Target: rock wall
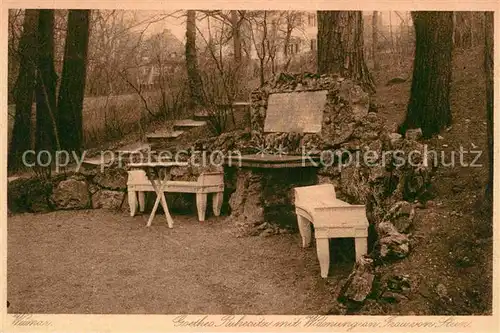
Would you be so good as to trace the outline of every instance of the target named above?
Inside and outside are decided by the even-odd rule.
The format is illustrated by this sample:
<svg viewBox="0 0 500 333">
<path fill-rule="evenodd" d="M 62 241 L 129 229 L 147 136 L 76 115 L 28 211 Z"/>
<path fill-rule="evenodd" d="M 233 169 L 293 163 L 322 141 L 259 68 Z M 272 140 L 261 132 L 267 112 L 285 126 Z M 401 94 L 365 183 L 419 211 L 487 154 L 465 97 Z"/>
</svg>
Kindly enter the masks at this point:
<svg viewBox="0 0 500 333">
<path fill-rule="evenodd" d="M 351 80 L 332 75 L 321 75 L 308 73 L 300 74 L 286 74 L 282 73 L 251 94 L 251 130 L 252 140 L 255 146 L 265 146 L 271 151 L 275 149 L 281 145 L 288 148 L 290 154 L 302 154 L 302 149 L 321 151 L 331 149 L 340 148 L 342 144 L 349 142 L 354 143 L 363 139 L 372 140 L 377 138 L 381 129 L 374 113 L 368 117 L 370 102 L 369 96 L 361 87 Z M 276 133 L 264 134 L 264 122 L 266 117 L 268 97 L 273 93 L 283 93 L 312 91 L 327 90 L 327 102 L 323 111 L 322 129 L 320 133 Z"/>
<path fill-rule="evenodd" d="M 98 209 L 108 209 L 129 211 L 127 195 L 127 172 L 125 168 L 110 167 L 101 172 L 97 170 L 86 170 L 81 173 L 73 173 L 59 174 L 49 179 L 36 178 L 18 179 L 8 183 L 8 208 L 11 213 L 18 213 L 29 212 L 33 213 L 57 210 Z M 175 193 L 170 193 L 166 196 L 169 207 L 173 212 L 184 213 L 194 213 L 196 209 L 195 194 Z M 170 170 L 170 179 L 177 180 L 195 181 L 204 168 L 193 166 L 185 168 L 179 168 L 175 167 Z M 154 203 L 155 193 L 146 193 L 146 211 L 150 211 Z"/>
</svg>

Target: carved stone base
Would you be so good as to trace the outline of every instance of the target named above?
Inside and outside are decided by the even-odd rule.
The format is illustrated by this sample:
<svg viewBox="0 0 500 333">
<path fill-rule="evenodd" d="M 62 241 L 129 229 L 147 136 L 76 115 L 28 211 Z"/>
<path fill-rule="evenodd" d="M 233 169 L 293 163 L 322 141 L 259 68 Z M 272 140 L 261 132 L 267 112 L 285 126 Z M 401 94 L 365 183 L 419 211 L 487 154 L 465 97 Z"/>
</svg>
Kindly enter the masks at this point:
<svg viewBox="0 0 500 333">
<path fill-rule="evenodd" d="M 317 180 L 316 169 L 311 167 L 304 168 L 289 168 L 277 169 L 255 168 L 239 168 L 229 173 L 233 175 L 235 191 L 232 194 L 229 200 L 229 205 L 231 209 L 230 219 L 234 223 L 247 234 L 251 234 L 255 228 L 265 222 L 284 228 L 297 230 L 297 222 L 294 210 L 293 188 L 297 186 L 304 186 L 316 184 Z"/>
</svg>

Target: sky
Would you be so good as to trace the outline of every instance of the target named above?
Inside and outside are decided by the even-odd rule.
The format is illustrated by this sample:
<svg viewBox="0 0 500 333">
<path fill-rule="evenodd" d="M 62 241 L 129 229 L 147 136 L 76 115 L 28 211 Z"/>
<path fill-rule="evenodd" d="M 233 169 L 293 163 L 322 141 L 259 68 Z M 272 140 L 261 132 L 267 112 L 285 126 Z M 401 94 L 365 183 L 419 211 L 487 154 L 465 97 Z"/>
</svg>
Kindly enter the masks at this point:
<svg viewBox="0 0 500 333">
<path fill-rule="evenodd" d="M 165 29 L 169 29 L 180 41 L 184 43 L 185 37 L 185 18 L 182 13 L 178 13 L 163 20 L 154 23 L 149 26 L 146 32 L 146 35 L 156 34 L 161 32 Z M 173 12 L 163 11 L 153 11 L 141 10 L 136 13 L 138 19 L 146 19 L 155 15 L 162 14 L 170 14 Z M 391 21 L 394 26 L 399 25 L 401 21 L 398 16 L 393 12 L 390 16 Z M 389 11 L 384 11 L 386 12 L 381 12 L 382 20 L 383 25 L 389 24 Z M 203 31 L 203 27 L 199 25 L 199 29 Z M 372 13 L 370 12 L 364 12 L 365 15 Z M 405 12 L 399 12 L 403 14 Z"/>
</svg>

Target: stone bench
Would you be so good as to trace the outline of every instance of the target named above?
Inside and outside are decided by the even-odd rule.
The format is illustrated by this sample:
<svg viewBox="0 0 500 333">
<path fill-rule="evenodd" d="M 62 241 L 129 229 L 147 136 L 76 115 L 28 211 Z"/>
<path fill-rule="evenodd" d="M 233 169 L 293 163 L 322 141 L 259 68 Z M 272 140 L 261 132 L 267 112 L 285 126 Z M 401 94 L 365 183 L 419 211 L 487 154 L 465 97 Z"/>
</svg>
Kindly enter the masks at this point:
<svg viewBox="0 0 500 333">
<path fill-rule="evenodd" d="M 329 242 L 329 238 L 354 238 L 355 242 L 356 260 L 358 261 L 361 257 L 367 253 L 368 221 L 366 217 L 366 210 L 364 205 L 351 205 L 336 198 L 334 185 L 330 184 L 324 184 L 315 186 L 297 187 L 294 189 L 295 195 L 295 208 L 303 247 L 309 246 L 311 239 L 311 233 L 310 222 L 314 225 L 317 253 L 321 271 L 321 277 L 326 278 L 328 274 L 330 261 Z"/>
<path fill-rule="evenodd" d="M 200 175 L 196 181 L 167 181 L 163 189 L 164 192 L 186 193 L 192 193 L 196 194 L 196 201 L 198 217 L 200 222 L 205 220 L 205 215 L 207 203 L 207 197 L 208 193 L 213 193 L 213 198 L 212 202 L 214 215 L 219 217 L 223 200 L 224 186 L 223 172 L 205 172 Z M 128 200 L 130 208 L 130 215 L 135 216 L 138 205 L 140 211 L 143 212 L 145 207 L 144 192 L 154 192 L 154 189 L 143 170 L 130 170 L 128 174 L 127 188 L 128 192 Z"/>
</svg>

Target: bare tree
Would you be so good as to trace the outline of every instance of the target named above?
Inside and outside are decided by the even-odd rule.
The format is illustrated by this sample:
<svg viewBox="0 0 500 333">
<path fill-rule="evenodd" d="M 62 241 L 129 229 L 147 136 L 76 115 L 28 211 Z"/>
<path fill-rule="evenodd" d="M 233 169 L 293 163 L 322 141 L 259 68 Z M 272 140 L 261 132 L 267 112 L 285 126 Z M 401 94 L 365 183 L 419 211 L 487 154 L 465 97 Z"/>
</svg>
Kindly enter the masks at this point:
<svg viewBox="0 0 500 333">
<path fill-rule="evenodd" d="M 254 15 L 251 20 L 251 33 L 252 41 L 256 51 L 257 56 L 259 60 L 259 71 L 260 85 L 263 86 L 265 82 L 265 69 L 266 59 L 268 56 L 267 40 L 268 38 L 268 11 L 261 11 L 261 17 Z"/>
<path fill-rule="evenodd" d="M 246 16 L 250 26 L 250 34 L 252 43 L 259 61 L 259 74 L 260 84 L 263 85 L 266 80 L 266 70 L 268 67 L 272 74 L 275 74 L 277 70 L 277 59 L 278 51 L 283 44 L 280 34 L 280 28 L 286 13 L 282 11 L 253 11 Z"/>
<path fill-rule="evenodd" d="M 377 55 L 378 37 L 378 11 L 373 11 L 372 18 L 372 57 L 374 65 L 374 69 L 377 70 L 379 69 L 379 64 Z"/>
<path fill-rule="evenodd" d="M 232 26 L 230 27 L 227 20 L 218 20 L 213 24 L 210 16 L 206 16 L 206 23 L 208 36 L 198 29 L 198 31 L 204 42 L 206 51 L 205 65 L 201 71 L 203 76 L 203 92 L 207 106 L 206 110 L 209 116 L 209 121 L 213 134 L 221 134 L 226 128 L 228 117 L 235 121 L 233 112 L 232 105 L 238 93 L 238 88 L 239 70 L 242 62 L 236 63 L 232 66 L 225 55 L 223 50 L 229 41 L 226 37 L 226 31 L 230 30 L 232 33 Z"/>
<path fill-rule="evenodd" d="M 187 71 L 188 83 L 190 91 L 190 100 L 192 104 L 191 107 L 197 107 L 205 105 L 202 92 L 202 80 L 198 68 L 198 63 L 196 47 L 196 12 L 193 10 L 187 10 L 186 37 L 186 41 L 185 54 Z"/>
<path fill-rule="evenodd" d="M 293 55 L 289 51 L 290 46 L 292 37 L 292 33 L 301 26 L 303 17 L 303 12 L 297 11 L 284 11 L 284 18 L 285 23 L 284 36 L 285 34 L 283 45 L 283 51 L 285 59 L 284 71 L 287 71 L 291 61 Z"/>
<path fill-rule="evenodd" d="M 244 13 L 242 17 L 239 11 L 233 10 L 231 12 L 231 25 L 233 44 L 233 48 L 234 58 L 236 66 L 240 66 L 242 61 L 242 49 L 240 31 L 240 27 L 242 20 L 241 18 L 244 17 Z"/>
<path fill-rule="evenodd" d="M 246 11 L 242 10 L 234 10 L 230 11 L 218 10 L 205 10 L 201 12 L 205 15 L 202 19 L 208 20 L 212 18 L 214 22 L 213 26 L 218 25 L 221 27 L 220 34 L 220 38 L 218 37 L 218 41 L 219 47 L 223 48 L 232 39 L 233 63 L 233 67 L 230 71 L 234 71 L 234 75 L 239 79 L 234 82 L 236 94 L 239 95 L 241 89 L 239 85 L 242 78 L 242 70 L 244 66 L 243 61 L 243 45 L 244 39 L 242 33 L 242 27 L 246 17 Z M 211 35 L 207 38 L 214 38 Z M 214 46 L 212 42 L 211 46 Z"/>
</svg>

